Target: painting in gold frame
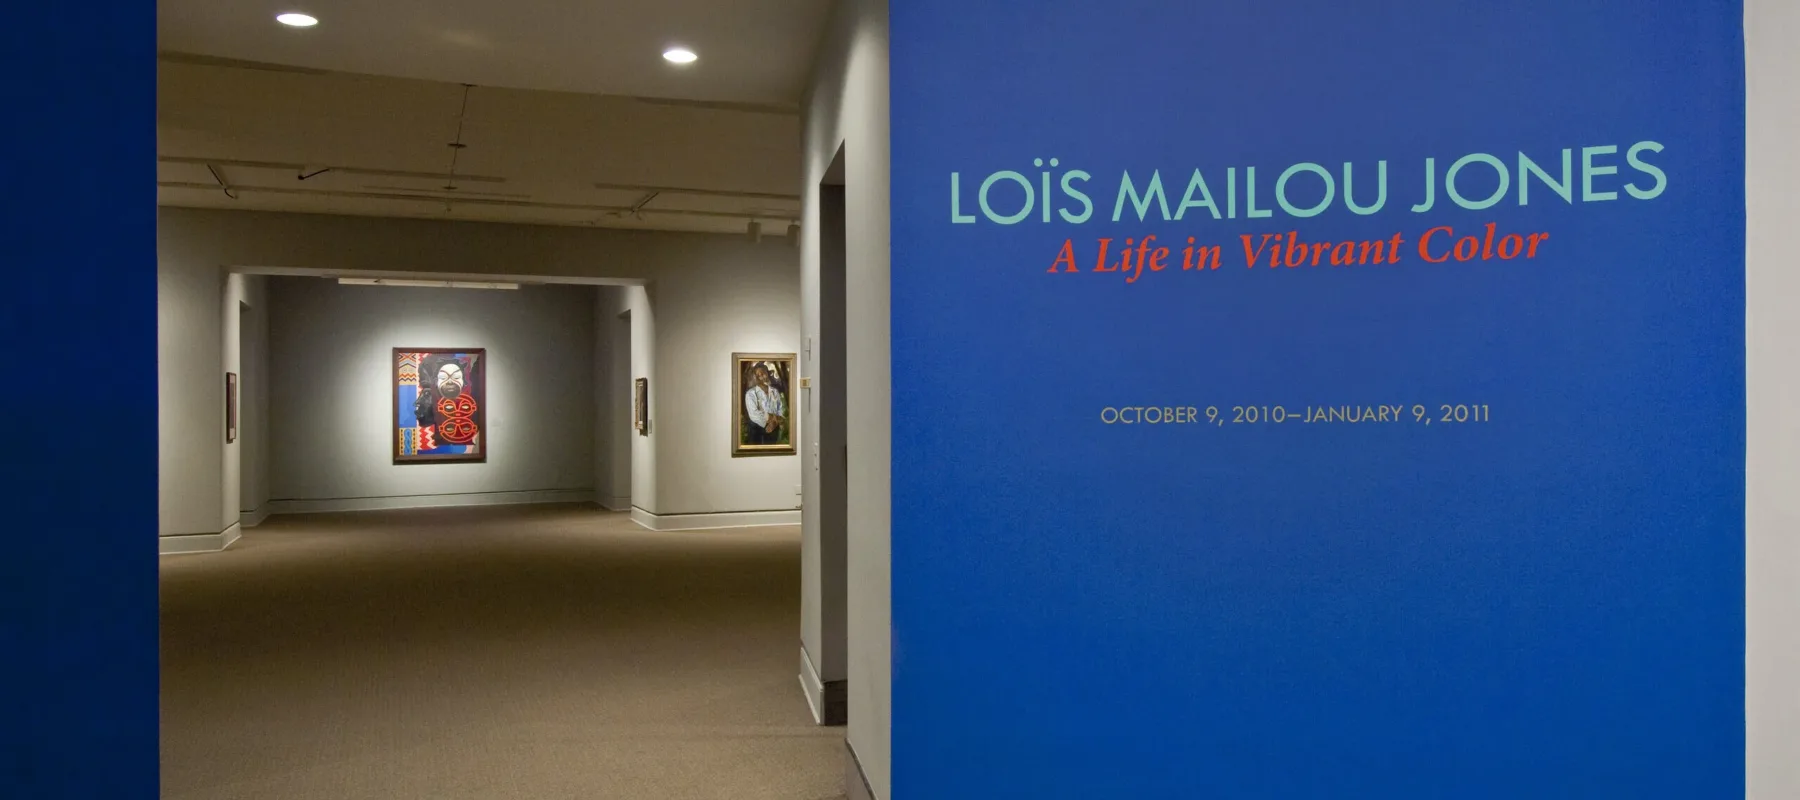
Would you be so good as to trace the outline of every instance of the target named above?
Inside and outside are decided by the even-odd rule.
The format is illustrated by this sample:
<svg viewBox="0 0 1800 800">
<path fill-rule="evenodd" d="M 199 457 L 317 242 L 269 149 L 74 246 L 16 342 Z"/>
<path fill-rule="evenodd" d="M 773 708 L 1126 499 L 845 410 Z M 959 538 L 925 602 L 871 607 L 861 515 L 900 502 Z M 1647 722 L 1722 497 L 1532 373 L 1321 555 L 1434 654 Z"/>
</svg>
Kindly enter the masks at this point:
<svg viewBox="0 0 1800 800">
<path fill-rule="evenodd" d="M 732 358 L 732 457 L 796 455 L 792 417 L 792 388 L 795 383 L 795 355 L 791 353 L 733 353 Z"/>
</svg>

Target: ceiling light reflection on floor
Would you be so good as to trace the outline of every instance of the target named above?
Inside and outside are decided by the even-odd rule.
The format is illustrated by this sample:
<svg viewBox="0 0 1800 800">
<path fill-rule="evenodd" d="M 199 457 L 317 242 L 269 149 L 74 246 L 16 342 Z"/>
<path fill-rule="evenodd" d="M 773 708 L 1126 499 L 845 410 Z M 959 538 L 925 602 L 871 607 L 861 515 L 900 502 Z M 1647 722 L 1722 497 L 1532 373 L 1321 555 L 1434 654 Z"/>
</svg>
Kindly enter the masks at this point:
<svg viewBox="0 0 1800 800">
<path fill-rule="evenodd" d="M 679 64 L 689 64 L 697 61 L 697 55 L 689 49 L 679 47 L 675 47 L 667 50 L 663 53 L 663 57 L 672 63 Z"/>
<path fill-rule="evenodd" d="M 275 19 L 280 23 L 287 26 L 304 28 L 314 26 L 318 24 L 318 19 L 306 14 L 293 12 L 279 14 Z"/>
</svg>

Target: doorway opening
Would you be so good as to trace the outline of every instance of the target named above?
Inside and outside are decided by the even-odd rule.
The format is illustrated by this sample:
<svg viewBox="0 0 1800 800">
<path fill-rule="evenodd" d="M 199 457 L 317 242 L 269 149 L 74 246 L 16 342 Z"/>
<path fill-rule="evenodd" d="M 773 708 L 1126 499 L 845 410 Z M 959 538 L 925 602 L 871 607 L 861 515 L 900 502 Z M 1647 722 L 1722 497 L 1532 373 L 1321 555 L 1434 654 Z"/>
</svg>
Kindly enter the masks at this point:
<svg viewBox="0 0 1800 800">
<path fill-rule="evenodd" d="M 811 386 L 808 392 L 814 426 L 807 467 L 813 473 L 818 488 L 817 531 L 820 628 L 809 666 L 817 671 L 818 686 L 807 688 L 818 693 L 815 709 L 821 725 L 845 725 L 848 720 L 848 646 L 847 553 L 848 549 L 846 399 L 846 293 L 847 248 L 844 151 L 841 144 L 819 186 L 819 327 L 816 341 L 809 344 Z"/>
<path fill-rule="evenodd" d="M 611 418 L 605 429 L 612 434 L 604 438 L 606 450 L 605 457 L 609 466 L 603 473 L 609 482 L 601 503 L 611 511 L 629 512 L 632 508 L 633 476 L 632 448 L 635 437 L 628 432 L 634 430 L 634 394 L 632 360 L 631 312 L 626 310 L 607 322 L 612 328 L 608 350 L 609 368 L 600 371 L 608 383 L 601 389 L 608 400 Z"/>
</svg>

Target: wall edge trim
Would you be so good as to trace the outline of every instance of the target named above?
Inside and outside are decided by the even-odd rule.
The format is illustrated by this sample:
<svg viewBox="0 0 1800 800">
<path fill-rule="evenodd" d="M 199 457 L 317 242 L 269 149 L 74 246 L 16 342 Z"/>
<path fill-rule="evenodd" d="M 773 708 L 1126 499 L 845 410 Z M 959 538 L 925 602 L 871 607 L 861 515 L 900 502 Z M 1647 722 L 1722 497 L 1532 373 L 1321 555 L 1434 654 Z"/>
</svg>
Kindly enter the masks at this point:
<svg viewBox="0 0 1800 800">
<path fill-rule="evenodd" d="M 815 724 L 823 726 L 825 724 L 822 707 L 823 703 L 824 688 L 814 668 L 809 655 L 802 644 L 801 653 L 801 668 L 798 678 Z"/>
<path fill-rule="evenodd" d="M 847 724 L 847 709 L 848 697 L 846 680 L 824 681 L 803 641 L 801 647 L 801 681 L 816 724 L 823 726 L 842 726 Z"/>
<path fill-rule="evenodd" d="M 158 537 L 158 548 L 160 556 L 222 552 L 228 548 L 242 537 L 241 523 L 234 523 L 219 533 L 166 535 Z"/>
<path fill-rule="evenodd" d="M 848 800 L 879 800 L 876 795 L 861 765 L 860 760 L 853 745 L 846 738 L 845 745 L 846 754 L 845 773 L 845 787 Z"/>
<path fill-rule="evenodd" d="M 472 506 L 573 503 L 593 503 L 593 491 L 582 489 L 548 489 L 447 494 L 409 495 L 382 497 L 272 500 L 265 504 L 269 515 L 277 515 Z"/>
<path fill-rule="evenodd" d="M 642 527 L 655 531 L 672 531 L 701 530 L 789 525 L 799 525 L 801 521 L 799 509 L 788 510 L 717 512 L 670 514 L 656 514 L 635 506 L 631 510 L 632 520 Z"/>
</svg>

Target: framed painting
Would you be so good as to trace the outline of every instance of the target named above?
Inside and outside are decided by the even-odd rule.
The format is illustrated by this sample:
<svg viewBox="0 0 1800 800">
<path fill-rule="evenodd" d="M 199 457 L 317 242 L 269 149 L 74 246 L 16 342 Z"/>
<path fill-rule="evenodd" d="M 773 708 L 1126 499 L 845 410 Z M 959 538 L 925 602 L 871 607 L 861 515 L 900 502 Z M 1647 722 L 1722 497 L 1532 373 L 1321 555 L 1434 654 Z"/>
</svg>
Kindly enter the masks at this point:
<svg viewBox="0 0 1800 800">
<path fill-rule="evenodd" d="M 795 358 L 795 354 L 734 353 L 732 357 L 733 390 L 732 395 L 732 456 L 792 455 L 797 453 L 790 420 L 791 396 Z"/>
<path fill-rule="evenodd" d="M 392 362 L 394 393 L 393 463 L 397 464 L 462 462 L 485 462 L 488 450 L 485 385 L 486 351 L 480 348 L 394 348 Z"/>
<path fill-rule="evenodd" d="M 648 379 L 640 377 L 634 380 L 634 394 L 633 417 L 635 430 L 642 436 L 649 436 L 649 422 Z"/>
<path fill-rule="evenodd" d="M 226 377 L 226 443 L 234 443 L 237 437 L 238 429 L 238 377 L 235 373 L 227 372 Z"/>
</svg>

